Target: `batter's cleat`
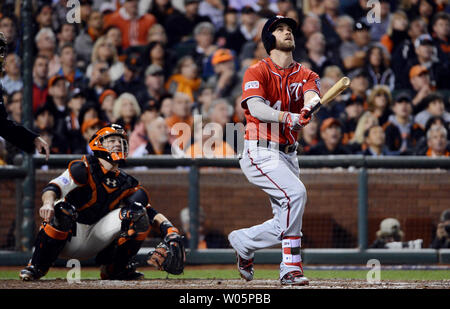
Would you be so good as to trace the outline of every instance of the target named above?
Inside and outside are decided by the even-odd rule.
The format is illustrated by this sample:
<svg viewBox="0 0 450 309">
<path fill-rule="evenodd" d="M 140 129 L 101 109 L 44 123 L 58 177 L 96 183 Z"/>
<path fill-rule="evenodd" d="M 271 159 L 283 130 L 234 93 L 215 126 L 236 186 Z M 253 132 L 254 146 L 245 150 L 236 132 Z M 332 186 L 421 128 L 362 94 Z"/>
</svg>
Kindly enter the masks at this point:
<svg viewBox="0 0 450 309">
<path fill-rule="evenodd" d="M 239 271 L 241 278 L 246 279 L 244 280 L 249 281 L 253 280 L 254 271 L 253 266 L 254 266 L 253 259 L 249 259 L 249 260 L 243 258 L 239 256 L 239 255 L 236 251 L 237 263 L 238 271 Z"/>
<path fill-rule="evenodd" d="M 309 285 L 309 279 L 305 277 L 301 271 L 291 271 L 283 276 L 280 280 L 281 285 L 301 286 L 308 285 Z"/>
<path fill-rule="evenodd" d="M 144 278 L 144 274 L 140 272 L 136 271 L 136 270 L 134 266 L 135 265 L 129 264 L 122 271 L 116 272 L 112 270 L 113 266 L 114 265 L 102 265 L 101 267 L 101 271 L 100 276 L 102 280 L 125 280 L 129 281 L 136 280 L 140 280 Z"/>
<path fill-rule="evenodd" d="M 19 277 L 24 281 L 34 281 L 38 280 L 46 274 L 46 272 L 44 272 L 38 269 L 36 266 L 33 265 L 29 265 L 26 267 L 20 272 Z"/>
</svg>

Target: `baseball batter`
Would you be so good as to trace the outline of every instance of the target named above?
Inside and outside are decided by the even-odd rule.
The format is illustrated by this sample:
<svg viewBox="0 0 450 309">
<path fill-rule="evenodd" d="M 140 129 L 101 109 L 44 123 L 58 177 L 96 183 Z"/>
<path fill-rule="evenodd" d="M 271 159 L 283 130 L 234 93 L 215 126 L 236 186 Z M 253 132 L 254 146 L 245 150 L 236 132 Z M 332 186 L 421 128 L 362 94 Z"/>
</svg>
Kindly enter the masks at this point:
<svg viewBox="0 0 450 309">
<path fill-rule="evenodd" d="M 159 228 L 164 240 L 149 257 L 148 263 L 166 271 L 177 274 L 182 272 L 185 260 L 184 246 L 178 231 L 166 217 L 150 206 L 148 194 L 135 178 L 127 174 L 118 167 L 126 159 L 128 152 L 128 139 L 124 129 L 120 125 L 113 124 L 96 132 L 88 144 L 95 155 L 84 156 L 81 160 L 73 160 L 62 174 L 51 181 L 43 190 L 42 198 L 43 204 L 38 213 L 44 220 L 36 239 L 31 260 L 28 265 L 20 273 L 20 278 L 25 281 L 37 280 L 44 276 L 58 257 L 63 258 L 89 259 L 94 257 L 97 264 L 101 265 L 101 279 L 118 280 L 135 280 L 143 278 L 143 274 L 137 271 L 132 260 L 137 253 L 152 226 Z M 165 260 L 169 255 L 171 265 L 166 265 Z"/>
<path fill-rule="evenodd" d="M 293 32 L 298 26 L 293 19 L 275 15 L 267 21 L 262 31 L 262 40 L 269 57 L 248 68 L 244 76 L 242 87 L 243 93 L 241 102 L 247 121 L 244 149 L 240 164 L 242 170 L 250 182 L 256 185 L 269 195 L 274 217 L 259 225 L 234 231 L 229 234 L 228 238 L 237 255 L 238 267 L 241 277 L 249 281 L 253 279 L 253 259 L 255 250 L 282 244 L 282 260 L 280 266 L 280 281 L 282 285 L 306 285 L 310 283 L 303 273 L 302 262 L 300 253 L 302 220 L 307 197 L 305 187 L 299 178 L 299 167 L 296 154 L 298 132 L 304 126 L 308 124 L 311 118 L 308 113 L 320 100 L 320 80 L 318 75 L 293 60 L 292 52 L 295 47 Z"/>
</svg>

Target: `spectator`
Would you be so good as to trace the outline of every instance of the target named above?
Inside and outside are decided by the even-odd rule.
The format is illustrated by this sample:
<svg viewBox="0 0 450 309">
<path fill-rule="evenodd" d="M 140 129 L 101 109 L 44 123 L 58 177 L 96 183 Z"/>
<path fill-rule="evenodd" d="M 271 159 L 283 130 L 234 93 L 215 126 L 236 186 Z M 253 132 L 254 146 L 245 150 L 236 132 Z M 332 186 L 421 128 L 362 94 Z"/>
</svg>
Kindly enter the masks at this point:
<svg viewBox="0 0 450 309">
<path fill-rule="evenodd" d="M 169 48 L 174 46 L 189 39 L 195 31 L 196 26 L 203 22 L 211 22 L 210 18 L 206 16 L 202 16 L 198 13 L 200 0 L 184 0 L 185 12 L 171 15 L 167 20 L 165 27 L 167 31 L 167 35 L 169 40 L 168 44 Z"/>
<path fill-rule="evenodd" d="M 172 76 L 170 76 L 165 85 L 166 90 L 170 93 L 174 95 L 175 93 L 180 92 L 187 94 L 190 98 L 191 101 L 193 101 L 196 93 L 200 88 L 202 81 L 199 75 L 199 69 L 197 65 L 192 56 L 184 56 L 179 60 Z"/>
<path fill-rule="evenodd" d="M 380 42 L 388 51 L 392 56 L 403 41 L 408 38 L 408 17 L 404 11 L 399 10 L 392 14 L 388 27 L 385 34 L 380 38 Z"/>
<path fill-rule="evenodd" d="M 69 83 L 69 88 L 72 89 L 80 85 L 84 77 L 83 72 L 76 67 L 76 57 L 75 50 L 73 45 L 69 43 L 70 44 L 66 44 L 60 48 L 60 60 L 61 66 L 57 74 L 64 76 Z"/>
<path fill-rule="evenodd" d="M 209 229 L 204 211 L 201 207 L 199 211 L 198 226 L 198 249 L 200 249 L 229 248 L 228 241 L 224 235 L 220 232 L 213 229 Z M 189 249 L 189 243 L 191 238 L 190 227 L 190 216 L 188 208 L 183 208 L 180 213 L 180 217 L 183 234 L 184 235 L 185 247 Z"/>
<path fill-rule="evenodd" d="M 160 104 L 154 99 L 149 99 L 143 108 L 139 120 L 134 129 L 131 133 L 129 139 L 129 154 L 133 154 L 136 149 L 142 145 L 148 142 L 146 131 L 149 124 L 155 119 L 160 116 L 159 115 Z"/>
<path fill-rule="evenodd" d="M 180 13 L 172 4 L 170 0 L 153 0 L 148 11 L 148 12 L 156 18 L 157 23 L 161 25 L 165 25 L 168 19 L 175 14 L 180 14 Z M 151 30 L 154 27 L 152 26 Z"/>
<path fill-rule="evenodd" d="M 80 21 L 82 21 L 78 24 L 79 30 L 84 29 L 87 27 L 88 20 L 90 15 L 91 15 L 93 3 L 94 0 L 78 0 L 80 4 L 79 8 L 80 16 Z"/>
<path fill-rule="evenodd" d="M 364 66 L 364 62 L 366 58 L 367 47 L 371 40 L 370 35 L 370 26 L 366 23 L 362 21 L 359 21 L 354 24 L 352 37 L 353 41 L 343 42 L 340 46 L 340 56 L 343 62 L 344 68 L 349 71 L 353 70 L 357 68 L 361 68 Z"/>
<path fill-rule="evenodd" d="M 78 60 L 81 64 L 80 67 L 86 68 L 88 64 L 91 60 L 92 51 L 95 43 L 100 36 L 102 36 L 103 28 L 103 16 L 101 12 L 97 11 L 92 11 L 89 16 L 87 24 L 87 28 L 82 30 L 75 39 L 74 45 Z"/>
<path fill-rule="evenodd" d="M 415 58 L 415 50 L 414 43 L 419 36 L 426 33 L 426 25 L 422 18 L 416 18 L 410 21 L 407 33 L 408 35 L 407 39 L 403 41 L 400 45 L 394 52 L 392 56 L 392 68 L 396 77 L 396 82 L 395 89 L 408 89 L 410 86 L 408 82 L 407 77 L 409 72 L 408 61 Z"/>
<path fill-rule="evenodd" d="M 37 29 L 48 28 L 46 27 L 52 28 L 52 16 L 53 10 L 51 4 L 47 3 L 43 3 L 45 4 L 40 5 L 37 10 L 36 12 L 35 19 L 37 25 Z"/>
<path fill-rule="evenodd" d="M 203 121 L 199 123 L 198 122 L 194 124 L 194 140 L 193 144 L 189 145 L 185 151 L 185 156 L 193 158 L 218 158 L 233 157 L 235 154 L 233 147 L 225 141 L 222 127 L 220 123 L 213 122 L 208 119 L 203 119 Z M 215 108 L 213 104 L 212 108 L 214 113 Z"/>
<path fill-rule="evenodd" d="M 48 104 L 44 104 L 43 106 L 39 107 L 36 111 L 34 115 L 34 128 L 46 142 L 49 147 L 49 153 L 54 154 L 64 154 L 68 153 L 67 140 L 64 135 L 61 135 L 59 131 L 55 130 L 55 125 L 54 108 Z"/>
<path fill-rule="evenodd" d="M 138 120 L 141 113 L 141 108 L 136 98 L 133 94 L 129 93 L 122 93 L 116 100 L 114 104 L 113 113 L 116 120 L 115 123 L 121 125 L 126 131 L 129 136 L 134 129 L 134 128 Z"/>
<path fill-rule="evenodd" d="M 141 57 L 139 53 L 133 52 L 127 56 L 125 63 L 125 67 L 123 75 L 114 83 L 113 90 L 119 95 L 126 92 L 134 94 L 140 105 L 143 104 L 146 90 L 144 82 L 142 81 L 141 74 L 143 69 L 143 65 Z"/>
<path fill-rule="evenodd" d="M 408 63 L 409 67 L 411 67 L 418 64 L 426 67 L 429 72 L 431 84 L 442 89 L 446 89 L 449 88 L 447 81 L 450 76 L 448 73 L 448 61 L 446 56 L 437 48 L 433 45 L 433 41 L 431 36 L 427 34 L 419 36 L 414 43 L 416 56 L 410 59 Z"/>
<path fill-rule="evenodd" d="M 217 124 L 221 127 L 223 135 L 224 141 L 226 138 L 226 134 L 225 129 L 227 123 L 230 123 L 233 112 L 233 107 L 229 104 L 227 100 L 222 98 L 213 100 L 210 106 L 206 115 L 207 120 L 208 118 L 212 123 Z"/>
<path fill-rule="evenodd" d="M 339 66 L 335 65 L 330 65 L 325 68 L 322 78 L 329 78 L 335 83 L 337 83 L 344 75 L 341 68 Z"/>
<path fill-rule="evenodd" d="M 22 90 L 14 90 L 9 96 L 7 106 L 7 111 L 11 120 L 15 121 L 17 123 L 21 123 L 22 121 L 22 113 L 23 95 Z"/>
<path fill-rule="evenodd" d="M 418 65 L 414 65 L 409 72 L 409 79 L 412 86 L 412 91 L 413 97 L 412 101 L 413 107 L 413 114 L 416 114 L 423 109 L 422 103 L 423 99 L 434 91 L 437 88 L 431 84 L 429 72 L 424 66 Z"/>
<path fill-rule="evenodd" d="M 84 145 L 84 141 L 81 132 L 81 126 L 78 119 L 80 111 L 82 107 L 86 101 L 85 95 L 80 88 L 76 88 L 71 91 L 67 105 L 68 109 L 66 118 L 67 136 L 68 137 L 67 141 L 71 153 L 84 153 L 85 150 Z"/>
<path fill-rule="evenodd" d="M 141 46 L 146 44 L 148 31 L 156 22 L 156 18 L 152 15 L 147 13 L 139 16 L 138 7 L 139 0 L 126 0 L 123 4 L 123 6 L 115 12 L 109 15 L 105 16 L 105 27 L 116 26 L 121 30 L 122 38 L 122 47 L 125 49 L 131 46 Z"/>
<path fill-rule="evenodd" d="M 384 125 L 386 136 L 386 144 L 389 151 L 395 152 L 399 152 L 399 154 L 411 154 L 412 150 L 416 146 L 417 142 L 423 134 L 422 130 L 419 126 L 414 124 L 412 114 L 412 108 L 411 97 L 406 93 L 399 93 L 394 101 L 392 106 L 393 114 L 389 116 L 388 121 Z"/>
<path fill-rule="evenodd" d="M 87 77 L 91 77 L 93 65 L 98 62 L 106 62 L 108 67 L 107 71 L 108 73 L 110 82 L 113 83 L 115 82 L 123 75 L 125 68 L 124 64 L 120 61 L 117 51 L 114 45 L 110 42 L 109 42 L 105 36 L 97 38 L 93 47 L 90 61 L 92 62 L 87 66 L 86 73 Z"/>
<path fill-rule="evenodd" d="M 192 114 L 195 115 L 201 115 L 205 116 L 211 105 L 215 97 L 214 93 L 215 85 L 215 84 L 204 83 L 201 87 L 198 94 L 197 99 L 194 103 L 193 107 L 192 108 Z"/>
<path fill-rule="evenodd" d="M 152 64 L 145 70 L 145 82 L 146 88 L 147 100 L 153 99 L 159 102 L 162 98 L 167 92 L 164 86 L 164 73 L 163 69 L 160 65 L 156 64 Z"/>
<path fill-rule="evenodd" d="M 58 43 L 58 50 L 59 50 L 64 46 L 67 44 L 73 44 L 77 34 L 75 25 L 72 23 L 65 22 L 59 26 L 56 35 Z"/>
<path fill-rule="evenodd" d="M 335 29 L 336 24 L 339 17 L 339 0 L 323 0 L 324 13 L 320 16 L 322 27 L 322 31 L 323 35 L 327 38 L 327 47 L 330 48 L 336 47 L 339 43 L 340 39 Z"/>
<path fill-rule="evenodd" d="M 189 142 L 191 138 L 191 130 L 193 123 L 193 117 L 190 112 L 190 108 L 193 102 L 191 98 L 188 94 L 181 92 L 176 92 L 173 96 L 171 107 L 171 116 L 166 118 L 166 122 L 168 126 L 171 131 L 170 143 L 173 144 L 175 139 L 180 139 L 176 145 L 178 147 L 181 149 L 185 149 Z M 189 132 L 186 131 L 189 129 Z"/>
<path fill-rule="evenodd" d="M 48 85 L 49 91 L 47 98 L 47 102 L 54 109 L 53 111 L 55 126 L 55 130 L 57 130 L 60 136 L 65 136 L 65 119 L 67 115 L 67 102 L 69 91 L 65 77 L 61 75 L 56 75 L 49 79 Z"/>
<path fill-rule="evenodd" d="M 101 105 L 102 117 L 105 123 L 110 124 L 115 123 L 115 119 L 113 113 L 113 111 L 114 103 L 117 97 L 117 94 L 111 89 L 107 89 L 100 95 L 99 100 L 99 104 Z"/>
<path fill-rule="evenodd" d="M 155 24 L 149 29 L 147 37 L 147 43 L 149 44 L 153 42 L 157 42 L 163 44 L 161 45 L 166 46 L 168 43 L 168 39 L 167 34 L 165 29 L 162 24 L 157 23 L 159 24 Z"/>
<path fill-rule="evenodd" d="M 99 61 L 94 62 L 89 66 L 92 68 L 90 73 L 90 77 L 84 80 L 84 90 L 86 93 L 87 98 L 91 101 L 98 102 L 100 95 L 107 89 L 109 89 L 112 83 L 111 83 L 108 63 L 105 61 Z"/>
<path fill-rule="evenodd" d="M 362 98 L 364 103 L 366 101 L 367 93 L 369 89 L 369 78 L 366 73 L 363 69 L 358 69 L 349 74 L 349 75 L 351 79 L 351 83 L 349 89 L 350 89 L 353 96 Z"/>
<path fill-rule="evenodd" d="M 7 50 L 11 53 L 15 53 L 20 56 L 22 52 L 21 49 L 21 39 L 18 35 L 17 22 L 15 15 L 4 14 L 2 17 L 0 13 L 0 32 L 3 33 L 7 43 Z"/>
<path fill-rule="evenodd" d="M 145 53 L 149 57 L 146 60 L 146 66 L 153 64 L 157 65 L 163 68 L 163 73 L 164 79 L 167 79 L 172 71 L 174 59 L 170 51 L 166 49 L 162 43 L 158 42 L 151 42 L 147 47 Z"/>
<path fill-rule="evenodd" d="M 345 109 L 344 113 L 340 115 L 340 121 L 342 125 L 342 144 L 348 144 L 353 137 L 360 117 L 364 111 L 364 101 L 361 97 L 357 96 L 353 96 L 345 101 Z"/>
<path fill-rule="evenodd" d="M 429 95 L 423 99 L 422 104 L 425 108 L 425 109 L 417 114 L 414 119 L 415 123 L 419 125 L 424 130 L 426 123 L 430 117 L 442 117 L 445 122 L 450 122 L 450 113 L 445 110 L 444 97 L 436 92 L 429 94 Z"/>
<path fill-rule="evenodd" d="M 357 122 L 356 128 L 355 128 L 353 137 L 348 141 L 347 146 L 351 149 L 352 153 L 356 153 L 361 152 L 366 150 L 367 146 L 365 142 L 366 134 L 371 127 L 375 126 L 379 126 L 378 120 L 374 114 L 369 111 L 365 111 L 359 118 Z"/>
<path fill-rule="evenodd" d="M 305 60 L 311 63 L 313 71 L 322 76 L 326 67 L 333 65 L 340 65 L 340 61 L 334 58 L 334 55 L 331 53 L 327 53 L 325 36 L 320 32 L 312 34 L 307 40 L 305 45 L 307 52 Z"/>
<path fill-rule="evenodd" d="M 430 26 L 431 22 L 431 17 L 435 14 L 437 7 L 436 2 L 433 0 L 419 0 L 419 8 L 418 12 L 420 17 L 425 21 L 428 26 Z"/>
<path fill-rule="evenodd" d="M 45 104 L 47 98 L 48 92 L 48 80 L 47 78 L 48 74 L 48 70 L 49 60 L 45 56 L 41 55 L 37 55 L 34 60 L 33 71 L 33 113 L 41 106 Z"/>
<path fill-rule="evenodd" d="M 341 143 L 342 135 L 342 126 L 339 120 L 332 118 L 326 118 L 322 123 L 320 127 L 320 131 L 321 141 L 318 142 L 317 145 L 313 146 L 307 155 L 329 155 L 348 154 L 352 154 L 349 148 Z"/>
<path fill-rule="evenodd" d="M 368 110 L 373 113 L 374 116 L 378 119 L 378 123 L 382 126 L 388 121 L 388 118 L 391 113 L 390 108 L 392 104 L 392 97 L 390 89 L 387 86 L 381 85 L 379 86 L 375 86 L 371 91 L 367 101 L 368 106 Z"/>
<path fill-rule="evenodd" d="M 441 117 L 430 117 L 426 124 L 424 129 L 425 135 L 420 138 L 416 145 L 414 153 L 417 155 L 425 155 L 428 149 L 426 134 L 432 126 L 436 125 L 438 126 L 442 126 L 446 129 L 448 137 L 450 133 L 450 124 L 449 122 L 445 122 L 443 118 Z"/>
<path fill-rule="evenodd" d="M 81 127 L 84 122 L 89 119 L 94 119 L 99 118 L 100 120 L 101 115 L 102 115 L 100 107 L 98 103 L 93 101 L 87 101 L 81 108 L 79 112 L 78 119 L 78 121 Z"/>
<path fill-rule="evenodd" d="M 368 156 L 377 156 L 394 155 L 397 153 L 390 152 L 387 148 L 385 142 L 385 131 L 380 125 L 376 125 L 369 128 L 364 134 L 365 138 L 365 142 L 366 148 L 362 153 L 363 155 Z"/>
<path fill-rule="evenodd" d="M 335 30 L 339 38 L 339 41 L 334 48 L 339 48 L 339 46 L 345 43 L 347 44 L 352 42 L 353 40 L 353 30 L 355 22 L 353 18 L 348 15 L 342 15 L 337 18 L 335 25 Z"/>
<path fill-rule="evenodd" d="M 378 22 L 373 22 L 371 26 L 370 33 L 371 40 L 374 41 L 378 42 L 387 31 L 388 28 L 392 17 L 391 14 L 391 7 L 390 0 L 380 0 L 379 3 L 379 20 L 376 21 Z M 365 18 L 364 18 L 367 23 L 368 21 L 367 14 Z"/>
<path fill-rule="evenodd" d="M 7 161 L 7 156 L 6 143 L 4 139 L 0 137 L 0 166 L 4 166 L 7 165 L 6 159 Z"/>
<path fill-rule="evenodd" d="M 11 53 L 6 56 L 4 68 L 5 72 L 3 76 L 0 80 L 1 85 L 7 94 L 10 94 L 23 88 L 23 82 L 21 78 L 21 60 L 17 54 Z"/>
<path fill-rule="evenodd" d="M 394 243 L 398 243 L 403 241 L 404 236 L 404 232 L 401 230 L 400 223 L 397 219 L 393 218 L 387 218 L 380 222 L 380 229 L 376 233 L 377 238 L 370 246 L 369 248 L 375 248 L 379 249 L 384 248 L 388 248 L 394 244 Z"/>
<path fill-rule="evenodd" d="M 300 37 L 295 37 L 295 45 L 296 47 L 293 54 L 294 60 L 299 59 L 301 54 L 298 54 L 305 49 L 306 43 L 309 37 L 315 33 L 321 32 L 322 28 L 321 21 L 317 15 L 313 14 L 308 14 L 303 17 L 301 24 L 299 33 Z"/>
<path fill-rule="evenodd" d="M 432 125 L 426 133 L 427 143 L 428 148 L 425 154 L 428 157 L 450 157 L 450 151 L 449 142 L 447 138 L 448 137 L 448 133 L 445 127 L 441 125 Z"/>
<path fill-rule="evenodd" d="M 44 56 L 49 60 L 48 76 L 49 78 L 53 76 L 57 73 L 61 66 L 59 57 L 56 51 L 56 38 L 54 33 L 51 28 L 43 28 L 35 35 L 35 41 L 37 49 L 37 54 Z"/>
<path fill-rule="evenodd" d="M 161 105 L 160 109 L 160 113 L 162 117 L 166 119 L 172 116 L 172 109 L 173 101 L 173 97 L 170 93 L 166 95 L 161 98 L 160 106 Z"/>
<path fill-rule="evenodd" d="M 218 29 L 223 26 L 224 22 L 224 14 L 225 6 L 222 0 L 206 0 L 205 1 L 201 1 L 199 4 L 199 9 L 198 11 L 200 16 L 205 16 L 209 17 L 211 21 L 217 29 Z"/>
<path fill-rule="evenodd" d="M 256 35 L 257 30 L 255 26 L 258 19 L 258 16 L 255 11 L 251 6 L 245 6 L 240 12 L 240 26 L 239 28 L 241 33 L 247 42 L 253 40 Z"/>
<path fill-rule="evenodd" d="M 301 154 L 303 154 L 307 155 L 311 149 L 313 147 L 318 144 L 320 138 L 319 135 L 319 123 L 318 118 L 314 117 L 307 126 L 304 127 L 301 131 L 300 139 L 298 141 L 301 148 L 297 151 Z"/>
<path fill-rule="evenodd" d="M 207 84 L 214 85 L 214 98 L 229 98 L 236 93 L 241 91 L 241 87 L 237 75 L 236 70 L 235 57 L 231 50 L 227 49 L 218 49 L 213 55 L 211 60 L 214 70 L 215 74 L 208 78 Z"/>
<path fill-rule="evenodd" d="M 437 226 L 435 238 L 433 240 L 431 244 L 431 248 L 436 249 L 446 248 L 450 248 L 450 209 L 445 209 L 442 213 L 440 217 L 440 221 Z"/>
<path fill-rule="evenodd" d="M 126 53 L 125 55 L 125 50 L 122 46 L 122 33 L 120 28 L 115 26 L 108 26 L 104 31 L 108 43 L 112 43 L 115 47 L 117 51 L 117 53 L 121 62 L 124 62 L 127 57 Z"/>
<path fill-rule="evenodd" d="M 439 12 L 433 17 L 432 24 L 432 34 L 434 41 L 439 47 L 446 56 L 448 61 L 450 60 L 450 16 L 448 12 Z"/>
<path fill-rule="evenodd" d="M 232 49 L 236 54 L 240 53 L 241 49 L 246 42 L 245 39 L 240 31 L 239 26 L 238 11 L 233 8 L 226 8 L 224 12 L 224 25 L 217 30 L 216 37 L 217 44 L 219 48 L 225 48 Z"/>
<path fill-rule="evenodd" d="M 210 56 L 214 53 L 217 47 L 214 43 L 215 29 L 212 23 L 208 22 L 202 22 L 197 25 L 194 29 L 193 36 L 194 34 L 194 40 L 189 40 L 181 43 L 176 46 L 175 50 L 175 54 L 176 58 L 181 60 L 183 57 L 188 55 L 192 56 L 199 70 L 200 76 L 206 78 L 213 73 L 210 67 L 210 71 L 206 71 L 204 65 L 208 60 Z"/>
<path fill-rule="evenodd" d="M 261 36 L 262 30 L 264 26 L 268 19 L 266 18 L 260 18 L 257 22 L 255 27 L 257 28 L 257 33 L 253 40 L 251 41 L 247 41 L 242 45 L 240 42 L 241 48 L 239 54 L 239 60 L 241 64 L 241 67 L 250 66 L 245 62 L 249 60 L 247 59 L 252 59 L 252 62 L 255 57 L 255 52 L 258 47 L 258 44 L 262 43 Z M 264 55 L 267 55 L 266 51 Z"/>
<path fill-rule="evenodd" d="M 381 44 L 373 44 L 367 52 L 364 70 L 369 78 L 368 77 L 369 84 L 369 88 L 379 85 L 387 85 L 391 91 L 394 90 L 395 84 L 395 78 L 394 74 L 392 70 L 389 66 L 390 61 L 390 57 L 388 53 Z"/>
<path fill-rule="evenodd" d="M 91 149 L 89 146 L 89 142 L 93 135 L 100 129 L 104 126 L 104 124 L 100 119 L 96 118 L 91 118 L 83 121 L 81 128 L 81 133 L 84 139 L 84 146 L 83 149 L 85 150 L 80 153 L 83 154 L 93 154 Z"/>
<path fill-rule="evenodd" d="M 169 142 L 169 130 L 165 121 L 162 117 L 159 116 L 149 122 L 145 127 L 145 136 L 148 141 L 143 143 L 138 147 L 137 147 L 131 155 L 131 157 L 142 157 L 148 155 L 168 155 L 172 154 L 171 148 L 171 144 Z"/>
</svg>

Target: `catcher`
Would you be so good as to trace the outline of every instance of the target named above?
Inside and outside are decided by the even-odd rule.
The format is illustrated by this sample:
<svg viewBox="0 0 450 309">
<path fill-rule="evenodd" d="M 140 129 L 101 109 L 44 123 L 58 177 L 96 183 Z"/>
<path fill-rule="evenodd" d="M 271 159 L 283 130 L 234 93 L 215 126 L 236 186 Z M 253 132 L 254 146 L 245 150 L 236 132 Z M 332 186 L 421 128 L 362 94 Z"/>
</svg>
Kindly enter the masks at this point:
<svg viewBox="0 0 450 309">
<path fill-rule="evenodd" d="M 173 274 L 181 274 L 184 268 L 185 254 L 182 238 L 177 230 L 166 217 L 150 206 L 147 192 L 136 179 L 119 169 L 119 165 L 127 158 L 128 148 L 128 138 L 122 126 L 114 124 L 98 130 L 90 140 L 89 145 L 94 155 L 83 156 L 82 160 L 73 160 L 60 176 L 50 181 L 43 190 L 42 198 L 43 204 L 38 213 L 44 220 L 34 245 L 32 257 L 28 265 L 20 273 L 20 278 L 25 281 L 37 280 L 45 275 L 57 258 L 95 259 L 96 263 L 101 266 L 100 278 L 104 280 L 137 280 L 143 278 L 143 274 L 137 271 L 133 260 L 147 235 L 152 227 L 159 229 L 164 240 L 147 258 L 147 263 Z"/>
</svg>

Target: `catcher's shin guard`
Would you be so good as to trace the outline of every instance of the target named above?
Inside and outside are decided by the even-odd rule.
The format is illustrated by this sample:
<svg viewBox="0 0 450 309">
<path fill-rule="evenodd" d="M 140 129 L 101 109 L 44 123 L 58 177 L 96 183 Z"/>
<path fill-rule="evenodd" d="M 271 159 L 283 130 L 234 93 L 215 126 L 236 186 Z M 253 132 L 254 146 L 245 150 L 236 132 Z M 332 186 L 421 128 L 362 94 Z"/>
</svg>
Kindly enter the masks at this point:
<svg viewBox="0 0 450 309">
<path fill-rule="evenodd" d="M 21 271 L 20 276 L 24 281 L 36 280 L 45 275 L 64 247 L 70 234 L 71 230 L 76 218 L 76 211 L 73 205 L 63 202 L 54 205 L 55 213 L 51 223 L 44 222 L 37 236 L 33 249 L 33 254 L 28 266 L 23 270 Z"/>
<path fill-rule="evenodd" d="M 146 209 L 136 202 L 131 205 L 121 208 L 120 217 L 122 221 L 121 231 L 117 240 L 97 255 L 96 259 L 97 263 L 102 264 L 101 279 L 130 280 L 134 280 L 139 279 L 137 273 L 130 263 L 133 258 L 138 252 L 150 229 L 150 225 Z"/>
</svg>

